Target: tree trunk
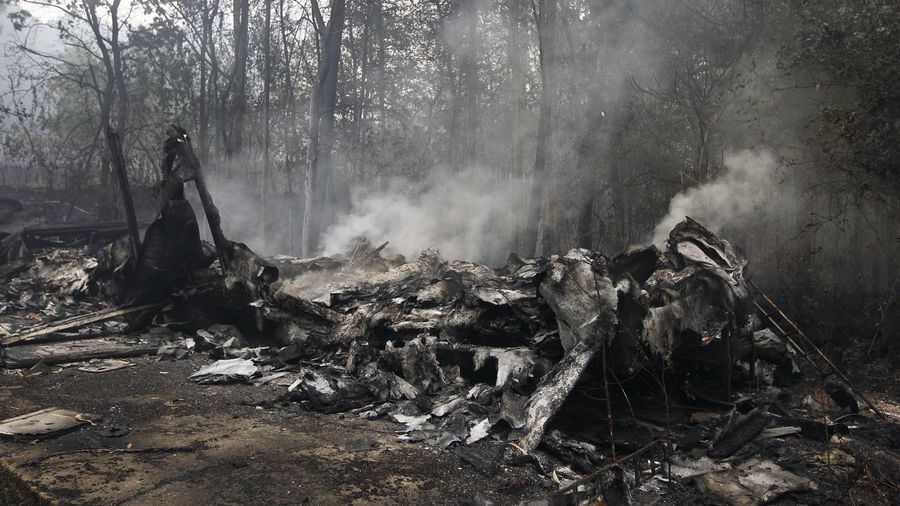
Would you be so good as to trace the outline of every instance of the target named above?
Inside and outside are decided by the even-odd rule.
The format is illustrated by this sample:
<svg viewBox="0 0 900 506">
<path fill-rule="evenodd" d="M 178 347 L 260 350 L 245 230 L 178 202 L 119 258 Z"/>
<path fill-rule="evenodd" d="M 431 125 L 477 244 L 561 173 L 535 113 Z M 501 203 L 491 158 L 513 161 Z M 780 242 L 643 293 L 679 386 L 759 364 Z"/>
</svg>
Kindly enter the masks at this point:
<svg viewBox="0 0 900 506">
<path fill-rule="evenodd" d="M 330 18 L 326 27 L 322 21 L 317 0 L 312 0 L 312 5 L 319 29 L 321 54 L 319 66 L 310 101 L 310 136 L 308 156 L 309 177 L 306 182 L 306 207 L 304 215 L 303 239 L 303 254 L 307 256 L 318 251 L 320 235 L 327 225 L 324 218 L 330 215 L 331 204 L 329 193 L 332 164 L 332 149 L 334 137 L 335 110 L 337 95 L 337 80 L 340 61 L 341 45 L 345 14 L 345 0 L 335 0 L 332 5 Z"/>
<path fill-rule="evenodd" d="M 362 44 L 360 60 L 360 74 L 357 93 L 357 98 L 354 116 L 356 151 L 350 176 L 351 183 L 363 179 L 365 171 L 365 158 L 366 112 L 370 95 L 369 89 L 370 49 L 371 28 L 374 11 L 378 5 L 371 3 L 366 8 L 361 44 Z"/>
<path fill-rule="evenodd" d="M 462 137 L 460 123 L 461 99 L 462 97 L 460 73 L 456 70 L 455 58 L 451 51 L 447 51 L 446 58 L 446 71 L 451 94 L 449 107 L 450 111 L 448 131 L 449 133 L 449 140 L 446 146 L 447 152 L 445 158 L 451 160 L 453 169 L 460 169 L 463 163 L 462 157 L 457 154 L 463 151 L 461 139 Z"/>
<path fill-rule="evenodd" d="M 465 164 L 470 166 L 476 163 L 478 145 L 477 141 L 478 117 L 477 111 L 479 84 L 478 68 L 477 61 L 479 49 L 478 38 L 478 27 L 479 17 L 477 0 L 465 0 L 463 13 L 466 25 L 465 42 L 461 62 L 461 72 L 464 100 L 465 131 L 463 136 L 464 142 L 463 149 Z"/>
<path fill-rule="evenodd" d="M 294 185 L 294 174 L 295 166 L 299 164 L 299 157 L 300 135 L 297 120 L 297 106 L 293 83 L 292 66 L 289 38 L 288 16 L 285 11 L 285 0 L 279 0 L 279 15 L 284 66 L 284 87 L 287 121 L 289 127 L 286 133 L 290 137 L 285 142 L 285 167 L 287 178 L 288 208 L 288 255 L 295 255 L 295 237 L 302 237 L 303 219 L 295 220 L 294 215 L 295 206 Z"/>
<path fill-rule="evenodd" d="M 507 55 L 510 68 L 509 111 L 508 129 L 510 153 L 510 163 L 508 177 L 517 183 L 524 178 L 524 172 L 520 125 L 521 121 L 522 99 L 524 92 L 524 67 L 520 36 L 521 0 L 507 0 L 509 20 L 507 46 Z M 521 213 L 514 213 L 512 226 L 516 232 L 515 243 L 511 245 L 513 251 L 521 252 L 525 251 L 523 232 L 526 227 L 527 216 Z M 522 200 L 527 201 L 527 195 L 523 194 Z"/>
<path fill-rule="evenodd" d="M 530 196 L 526 237 L 527 244 L 535 256 L 544 254 L 545 207 L 544 203 L 546 178 L 551 157 L 551 124 L 555 94 L 554 60 L 555 56 L 554 48 L 556 35 L 556 0 L 540 0 L 540 10 L 537 14 L 540 72 L 542 83 L 537 143 Z"/>
<path fill-rule="evenodd" d="M 597 228 L 594 210 L 596 202 L 596 197 L 600 184 L 601 160 L 607 159 L 606 145 L 601 134 L 605 120 L 604 106 L 601 99 L 604 95 L 602 86 L 603 80 L 599 74 L 600 61 L 598 57 L 593 72 L 587 100 L 585 102 L 585 114 L 584 123 L 576 147 L 576 164 L 580 183 L 576 204 L 580 207 L 578 215 L 576 246 L 589 249 L 593 249 L 595 241 L 594 233 Z"/>
<path fill-rule="evenodd" d="M 377 110 L 378 118 L 382 123 L 384 119 L 383 114 L 386 101 L 386 85 L 384 77 L 384 72 L 386 61 L 386 54 L 384 40 L 384 9 L 383 0 L 374 0 L 373 26 L 378 49 L 377 50 L 377 64 L 373 70 L 374 89 L 377 96 Z"/>
<path fill-rule="evenodd" d="M 198 124 L 197 128 L 198 136 L 198 157 L 202 163 L 207 162 L 209 151 L 209 144 L 208 140 L 209 130 L 209 107 L 208 90 L 209 72 L 207 58 L 207 44 L 209 39 L 212 26 L 212 20 L 209 14 L 207 2 L 203 0 L 202 7 L 200 53 L 199 61 L 200 67 L 199 99 Z"/>
<path fill-rule="evenodd" d="M 112 110 L 115 98 L 116 84 L 116 73 L 109 47 L 107 43 L 107 38 L 101 33 L 101 22 L 96 9 L 96 3 L 86 0 L 82 0 L 82 8 L 89 23 L 103 63 L 105 72 L 105 86 L 102 94 L 98 95 L 100 112 L 101 132 L 110 126 Z M 98 215 L 101 220 L 109 220 L 114 218 L 115 212 L 114 200 L 110 196 L 110 160 L 109 149 L 102 150 L 100 182 L 104 190 L 102 200 L 99 206 Z M 120 0 L 114 0 L 109 11 L 116 20 L 116 13 Z"/>
<path fill-rule="evenodd" d="M 118 2 L 113 2 L 111 9 L 111 15 L 112 31 L 110 43 L 111 54 L 113 61 L 113 65 L 114 77 L 116 89 L 117 108 L 116 127 L 124 144 L 127 134 L 129 110 L 128 92 L 124 72 L 123 51 L 119 42 L 120 26 L 117 14 Z"/>
<path fill-rule="evenodd" d="M 260 225 L 263 244 L 265 244 L 267 227 L 266 218 L 267 193 L 268 179 L 270 175 L 270 165 L 271 161 L 270 152 L 271 145 L 270 110 L 271 53 L 271 0 L 265 0 L 265 9 L 264 52 L 264 79 L 263 102 L 263 125 L 264 131 L 263 154 L 264 159 L 261 178 L 260 195 Z"/>
<path fill-rule="evenodd" d="M 249 0 L 234 0 L 233 4 L 234 8 L 233 16 L 234 22 L 234 45 L 235 65 L 233 77 L 234 89 L 231 116 L 232 124 L 230 145 L 226 145 L 226 152 L 232 160 L 240 155 L 243 147 L 243 126 L 245 121 L 247 72 L 248 49 L 249 39 L 248 33 L 249 25 Z"/>
</svg>

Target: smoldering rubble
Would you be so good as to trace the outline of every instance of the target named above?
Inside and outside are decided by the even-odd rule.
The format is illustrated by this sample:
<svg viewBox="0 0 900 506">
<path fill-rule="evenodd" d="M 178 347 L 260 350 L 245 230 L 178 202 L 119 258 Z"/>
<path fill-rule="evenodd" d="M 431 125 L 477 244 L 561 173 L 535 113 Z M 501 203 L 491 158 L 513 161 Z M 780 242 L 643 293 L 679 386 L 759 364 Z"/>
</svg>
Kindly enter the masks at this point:
<svg viewBox="0 0 900 506">
<path fill-rule="evenodd" d="M 498 465 L 530 465 L 549 481 L 549 493 L 572 503 L 620 494 L 636 504 L 681 484 L 731 504 L 760 504 L 790 493 L 819 494 L 818 480 L 766 446 L 769 441 L 800 438 L 825 441 L 850 429 L 836 418 L 848 410 L 862 419 L 856 427 L 871 427 L 878 421 L 863 412 L 847 382 L 829 381 L 800 405 L 786 406 L 784 392 L 800 382 L 802 345 L 758 307 L 758 293 L 748 281 L 747 260 L 730 244 L 688 217 L 670 231 L 664 252 L 653 246 L 611 256 L 581 248 L 544 258 L 510 257 L 501 269 L 445 257 L 433 248 L 410 260 L 363 239 L 343 254 L 312 258 L 260 257 L 242 244 L 227 242 L 218 230 L 216 245 L 187 244 L 169 235 L 198 227 L 192 213 L 179 203 L 182 183 L 197 177 L 193 174 L 175 181 L 136 259 L 126 238 L 84 248 L 69 234 L 48 247 L 7 240 L 0 305 L 3 367 L 11 370 L 77 362 L 86 374 L 134 365 L 120 359 L 147 354 L 169 361 L 200 354 L 209 360 L 186 380 L 206 384 L 241 382 L 278 385 L 281 401 L 328 413 L 344 413 L 366 419 L 387 418 L 397 424 L 397 440 L 451 450 L 486 472 Z M 466 448 L 500 444 L 493 462 L 474 462 Z M 861 463 L 864 443 L 855 441 L 846 451 Z M 732 383 L 735 375 L 756 388 L 739 391 Z M 885 479 L 900 468 L 888 454 Z M 694 406 L 676 408 L 674 397 Z M 180 170 L 178 162 L 168 168 L 171 176 Z M 171 257 L 173 246 L 186 250 Z M 831 411 L 824 420 L 815 413 Z"/>
</svg>

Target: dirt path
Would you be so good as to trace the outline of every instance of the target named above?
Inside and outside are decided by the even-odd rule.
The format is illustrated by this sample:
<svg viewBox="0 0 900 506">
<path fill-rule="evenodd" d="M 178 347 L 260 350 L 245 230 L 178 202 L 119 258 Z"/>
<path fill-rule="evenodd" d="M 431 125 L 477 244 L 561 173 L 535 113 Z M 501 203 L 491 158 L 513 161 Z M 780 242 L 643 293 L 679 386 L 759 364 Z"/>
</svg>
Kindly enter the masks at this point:
<svg viewBox="0 0 900 506">
<path fill-rule="evenodd" d="M 136 367 L 100 374 L 54 368 L 38 376 L 23 378 L 11 375 L 0 376 L 0 419 L 52 406 L 99 415 L 103 421 L 54 438 L 37 441 L 3 441 L 0 450 L 0 503 L 39 502 L 82 504 L 458 504 L 473 501 L 477 494 L 498 504 L 516 503 L 524 498 L 542 496 L 547 492 L 526 468 L 502 468 L 495 478 L 484 476 L 451 452 L 396 441 L 397 426 L 386 421 L 362 421 L 354 415 L 326 415 L 302 410 L 297 404 L 281 405 L 274 401 L 284 387 L 240 385 L 196 385 L 186 378 L 203 363 L 202 358 L 168 363 L 140 358 Z M 47 457 L 51 454 L 92 448 L 133 449 L 190 447 L 190 450 L 137 453 L 68 453 Z"/>
</svg>

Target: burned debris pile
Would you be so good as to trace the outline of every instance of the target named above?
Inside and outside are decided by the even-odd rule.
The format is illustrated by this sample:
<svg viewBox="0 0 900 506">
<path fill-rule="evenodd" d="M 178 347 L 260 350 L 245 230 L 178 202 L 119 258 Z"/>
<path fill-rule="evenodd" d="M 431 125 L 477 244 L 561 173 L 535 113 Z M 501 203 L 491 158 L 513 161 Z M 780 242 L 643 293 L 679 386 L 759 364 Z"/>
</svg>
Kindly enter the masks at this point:
<svg viewBox="0 0 900 506">
<path fill-rule="evenodd" d="M 14 259 L 8 250 L 4 274 L 0 305 L 3 367 L 12 369 L 90 361 L 95 372 L 131 364 L 117 359 L 145 355 L 174 360 L 193 354 L 208 354 L 209 361 L 188 378 L 198 383 L 249 382 L 276 386 L 280 403 L 295 402 L 322 412 L 343 412 L 369 419 L 385 417 L 399 424 L 398 438 L 458 452 L 468 462 L 465 448 L 485 444 L 500 448 L 485 472 L 496 472 L 496 464 L 533 464 L 557 491 L 575 502 L 622 489 L 631 498 L 659 493 L 679 482 L 694 483 L 697 490 L 733 504 L 766 503 L 788 492 L 822 493 L 815 477 L 783 452 L 765 450 L 765 441 L 794 437 L 830 442 L 835 434 L 850 430 L 843 413 L 853 412 L 855 427 L 875 426 L 844 381 L 819 381 L 806 401 L 789 407 L 789 387 L 801 381 L 799 358 L 820 365 L 814 353 L 756 308 L 756 290 L 747 282 L 746 261 L 732 245 L 689 218 L 672 229 L 665 252 L 651 246 L 610 258 L 582 248 L 546 258 L 527 259 L 512 255 L 502 269 L 441 257 L 439 250 L 425 250 L 412 261 L 361 239 L 347 254 L 305 259 L 282 256 L 262 259 L 243 245 L 226 241 L 185 132 L 177 130 L 167 143 L 159 210 L 141 242 L 135 237 L 83 248 L 36 249 Z M 216 245 L 200 245 L 197 220 L 184 198 L 184 181 L 197 181 Z M 874 457 L 857 442 L 841 451 L 860 469 L 870 465 Z M 893 463 L 873 482 L 891 483 L 899 461 L 889 449 L 880 451 L 881 460 Z"/>
</svg>

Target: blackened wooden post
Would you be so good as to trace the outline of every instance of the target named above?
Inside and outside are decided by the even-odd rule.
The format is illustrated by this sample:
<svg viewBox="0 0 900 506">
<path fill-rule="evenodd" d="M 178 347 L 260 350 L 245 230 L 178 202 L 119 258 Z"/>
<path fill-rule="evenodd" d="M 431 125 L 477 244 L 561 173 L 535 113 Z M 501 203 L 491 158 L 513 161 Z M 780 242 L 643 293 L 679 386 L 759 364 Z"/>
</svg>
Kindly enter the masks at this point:
<svg viewBox="0 0 900 506">
<path fill-rule="evenodd" d="M 223 272 L 226 272 L 232 259 L 232 250 L 229 242 L 225 237 L 221 227 L 221 217 L 207 189 L 199 161 L 193 151 L 189 136 L 185 130 L 173 125 L 174 129 L 173 139 L 179 149 L 180 161 L 185 167 L 185 175 L 194 181 L 203 207 Z"/>
<path fill-rule="evenodd" d="M 225 237 L 221 227 L 221 220 L 220 215 L 206 187 L 204 179 L 201 172 L 198 167 L 194 181 L 198 191 L 210 229 L 221 265 L 224 272 L 227 271 L 231 258 L 231 250 Z"/>
<path fill-rule="evenodd" d="M 126 215 L 127 223 L 132 245 L 134 258 L 137 259 L 140 249 L 140 238 L 134 203 L 132 195 L 127 177 L 123 152 L 119 136 L 117 132 L 111 127 L 107 125 L 106 130 L 107 141 L 110 151 L 113 164 L 116 171 Z"/>
</svg>

